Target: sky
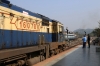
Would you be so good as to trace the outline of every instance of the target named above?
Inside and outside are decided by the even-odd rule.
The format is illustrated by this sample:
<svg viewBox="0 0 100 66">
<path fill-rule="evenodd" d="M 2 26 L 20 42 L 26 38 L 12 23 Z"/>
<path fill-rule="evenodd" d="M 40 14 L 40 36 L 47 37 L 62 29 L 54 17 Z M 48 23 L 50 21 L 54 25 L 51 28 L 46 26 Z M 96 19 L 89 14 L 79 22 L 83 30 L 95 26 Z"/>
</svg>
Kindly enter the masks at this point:
<svg viewBox="0 0 100 66">
<path fill-rule="evenodd" d="M 100 22 L 100 0 L 8 0 L 13 4 L 23 8 L 36 13 L 39 13 L 48 17 L 52 19 L 54 19 L 61 22 L 64 26 L 65 30 L 66 28 L 66 27 L 71 31 L 73 31 L 77 29 L 94 29 L 99 26 L 98 22 Z"/>
</svg>

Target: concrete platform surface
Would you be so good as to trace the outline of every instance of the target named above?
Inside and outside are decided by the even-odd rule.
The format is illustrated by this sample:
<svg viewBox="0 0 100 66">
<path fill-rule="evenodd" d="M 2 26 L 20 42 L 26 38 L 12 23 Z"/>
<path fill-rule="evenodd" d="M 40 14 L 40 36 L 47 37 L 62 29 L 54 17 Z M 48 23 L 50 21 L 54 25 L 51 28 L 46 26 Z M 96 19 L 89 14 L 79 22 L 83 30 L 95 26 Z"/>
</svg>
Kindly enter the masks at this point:
<svg viewBox="0 0 100 66">
<path fill-rule="evenodd" d="M 96 52 L 96 47 L 98 46 L 93 46 L 92 44 L 90 48 L 86 47 L 87 48 L 82 48 L 82 46 L 81 46 L 77 48 L 75 49 L 77 50 L 71 51 L 71 52 L 66 54 L 61 57 L 60 57 L 57 59 L 55 59 L 51 62 L 45 65 L 48 66 L 100 66 L 100 52 Z"/>
</svg>

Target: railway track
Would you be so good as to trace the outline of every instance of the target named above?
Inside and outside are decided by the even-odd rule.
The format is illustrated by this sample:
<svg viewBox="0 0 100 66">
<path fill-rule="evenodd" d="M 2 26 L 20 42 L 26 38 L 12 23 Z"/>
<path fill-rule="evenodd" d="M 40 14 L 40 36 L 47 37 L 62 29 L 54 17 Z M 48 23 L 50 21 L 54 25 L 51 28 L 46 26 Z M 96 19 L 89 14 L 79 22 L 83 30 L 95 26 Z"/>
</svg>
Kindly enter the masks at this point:
<svg viewBox="0 0 100 66">
<path fill-rule="evenodd" d="M 34 66 L 44 66 L 55 59 L 59 58 L 60 57 L 70 51 L 75 49 L 77 46 L 82 44 L 82 40 L 80 39 L 76 39 L 78 40 L 70 41 L 70 43 L 67 43 L 66 50 L 63 51 L 56 55 L 54 55 L 51 57 L 43 61 L 33 65 Z"/>
</svg>

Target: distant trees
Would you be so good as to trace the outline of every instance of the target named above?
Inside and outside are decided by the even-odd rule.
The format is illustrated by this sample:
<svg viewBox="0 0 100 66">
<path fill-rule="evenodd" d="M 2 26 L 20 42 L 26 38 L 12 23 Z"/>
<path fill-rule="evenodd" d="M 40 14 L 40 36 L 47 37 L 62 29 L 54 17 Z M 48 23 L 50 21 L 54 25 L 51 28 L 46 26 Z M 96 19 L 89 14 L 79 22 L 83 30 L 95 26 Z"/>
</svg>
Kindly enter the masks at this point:
<svg viewBox="0 0 100 66">
<path fill-rule="evenodd" d="M 80 38 L 84 35 L 79 33 L 80 32 L 74 32 L 77 36 L 78 37 Z"/>
<path fill-rule="evenodd" d="M 95 28 L 92 33 L 94 36 L 100 36 L 100 28 Z"/>
</svg>

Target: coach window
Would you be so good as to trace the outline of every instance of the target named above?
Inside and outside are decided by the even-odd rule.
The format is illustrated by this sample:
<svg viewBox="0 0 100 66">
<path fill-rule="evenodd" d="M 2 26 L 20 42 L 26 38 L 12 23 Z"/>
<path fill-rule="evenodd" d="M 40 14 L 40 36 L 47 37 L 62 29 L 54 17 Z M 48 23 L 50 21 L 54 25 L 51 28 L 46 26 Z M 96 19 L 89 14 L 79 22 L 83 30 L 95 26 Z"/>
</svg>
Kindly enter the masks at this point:
<svg viewBox="0 0 100 66">
<path fill-rule="evenodd" d="M 63 26 L 59 25 L 59 33 L 62 33 L 62 27 Z"/>
<path fill-rule="evenodd" d="M 60 26 L 60 32 L 63 33 L 64 31 L 64 30 L 63 26 Z"/>
<path fill-rule="evenodd" d="M 49 20 L 45 19 L 42 19 L 42 26 L 49 26 Z"/>
</svg>

